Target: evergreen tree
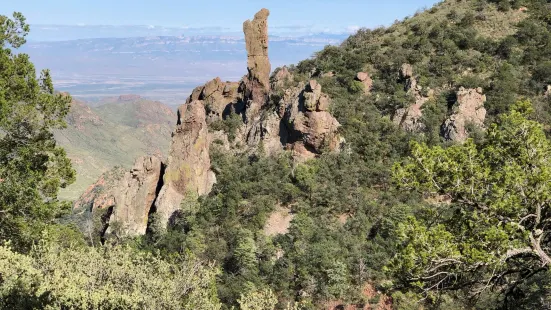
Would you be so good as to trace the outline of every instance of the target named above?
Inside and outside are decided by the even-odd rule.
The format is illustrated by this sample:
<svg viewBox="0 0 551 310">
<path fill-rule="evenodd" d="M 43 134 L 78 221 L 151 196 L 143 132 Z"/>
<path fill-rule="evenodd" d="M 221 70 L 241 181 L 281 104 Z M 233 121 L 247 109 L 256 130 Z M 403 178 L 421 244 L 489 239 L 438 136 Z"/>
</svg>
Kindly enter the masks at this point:
<svg viewBox="0 0 551 310">
<path fill-rule="evenodd" d="M 64 150 L 57 146 L 51 130 L 65 126 L 64 119 L 69 110 L 70 96 L 55 93 L 49 70 L 43 70 L 37 79 L 34 65 L 26 54 L 13 52 L 25 43 L 25 37 L 30 29 L 21 13 L 14 13 L 12 18 L 0 14 L 0 241 L 10 239 L 17 245 L 28 245 L 44 228 L 46 224 L 50 223 L 64 211 L 68 209 L 68 205 L 57 200 L 58 190 L 74 181 L 75 175 Z"/>
<path fill-rule="evenodd" d="M 399 225 L 399 235 L 398 252 L 388 267 L 397 280 L 396 286 L 408 287 L 427 297 L 436 298 L 439 292 L 450 290 L 464 290 L 468 297 L 478 297 L 492 289 L 497 289 L 506 301 L 512 298 L 519 286 L 537 274 L 548 271 L 551 260 L 550 240 L 551 202 L 551 143 L 545 136 L 542 125 L 526 118 L 532 110 L 529 102 L 521 102 L 513 106 L 512 111 L 499 117 L 498 123 L 491 126 L 483 143 L 477 146 L 471 139 L 462 145 L 455 145 L 448 148 L 430 147 L 423 144 L 413 143 L 412 157 L 394 167 L 394 177 L 400 188 L 420 191 L 428 201 L 435 202 L 424 212 L 420 212 L 417 217 L 411 217 Z"/>
</svg>

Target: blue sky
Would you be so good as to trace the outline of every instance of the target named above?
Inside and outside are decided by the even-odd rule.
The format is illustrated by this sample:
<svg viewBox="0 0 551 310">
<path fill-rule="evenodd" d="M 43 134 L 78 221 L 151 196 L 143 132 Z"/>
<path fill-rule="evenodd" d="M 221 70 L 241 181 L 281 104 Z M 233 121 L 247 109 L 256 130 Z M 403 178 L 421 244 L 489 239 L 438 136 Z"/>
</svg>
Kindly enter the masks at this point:
<svg viewBox="0 0 551 310">
<path fill-rule="evenodd" d="M 395 20 L 413 14 L 416 10 L 426 7 L 430 7 L 440 1 L 432 0 L 231 0 L 227 1 L 221 0 L 194 1 L 186 0 L 22 0 L 20 1 L 5 1 L 0 8 L 0 14 L 10 14 L 14 11 L 22 11 L 30 24 L 84 25 L 150 25 L 180 27 L 185 26 L 196 27 L 215 26 L 231 28 L 239 28 L 244 20 L 252 17 L 262 7 L 270 8 L 271 14 L 269 21 L 270 27 L 301 26 L 328 31 L 340 31 L 357 27 L 373 27 L 381 25 L 388 25 Z"/>
</svg>

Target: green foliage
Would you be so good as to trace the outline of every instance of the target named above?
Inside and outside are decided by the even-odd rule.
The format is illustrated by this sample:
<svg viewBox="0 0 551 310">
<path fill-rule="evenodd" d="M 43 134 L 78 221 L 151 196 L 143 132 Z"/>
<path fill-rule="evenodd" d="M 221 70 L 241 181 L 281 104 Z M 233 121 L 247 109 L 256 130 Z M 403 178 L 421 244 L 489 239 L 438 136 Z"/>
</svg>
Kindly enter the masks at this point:
<svg viewBox="0 0 551 310">
<path fill-rule="evenodd" d="M 72 247 L 66 248 L 42 243 L 26 255 L 16 253 L 8 246 L 0 246 L 0 309 L 220 309 L 220 304 L 216 296 L 215 283 L 216 269 L 209 265 L 202 264 L 192 257 L 179 258 L 174 261 L 163 260 L 155 255 L 138 252 L 127 247 L 120 246 L 95 248 L 91 247 Z"/>
<path fill-rule="evenodd" d="M 192 307 L 190 298 L 179 299 L 170 286 L 176 283 L 192 259 L 175 264 L 172 259 L 192 253 L 204 261 L 215 261 L 222 272 L 216 276 L 216 292 L 225 308 L 270 309 L 292 305 L 313 309 L 322 307 L 322 300 L 361 304 L 367 302 L 360 289 L 369 281 L 392 296 L 397 309 L 419 309 L 419 299 L 433 309 L 490 309 L 503 305 L 517 309 L 542 308 L 549 299 L 544 291 L 551 282 L 547 272 L 549 239 L 546 224 L 549 211 L 549 144 L 544 131 L 550 129 L 527 119 L 530 108 L 525 104 L 513 105 L 520 97 L 532 98 L 536 112 L 529 117 L 542 121 L 551 119 L 549 100 L 542 95 L 550 79 L 551 11 L 546 1 L 467 0 L 443 2 L 426 12 L 386 28 L 362 29 L 339 46 L 328 46 L 311 58 L 291 68 L 295 84 L 315 77 L 332 100 L 331 112 L 338 120 L 347 145 L 340 154 L 326 154 L 299 164 L 288 153 L 276 158 L 247 154 L 231 154 L 212 146 L 211 161 L 218 181 L 209 195 L 184 201 L 167 229 L 152 216 L 147 237 L 132 242 L 145 253 L 121 247 L 34 250 L 28 257 L 2 247 L 7 267 L 12 263 L 15 271 L 1 271 L 3 299 L 26 308 L 45 301 L 57 308 L 102 302 L 101 308 L 134 307 L 135 301 L 148 308 Z M 60 213 L 54 194 L 70 173 L 63 168 L 64 153 L 41 159 L 43 163 L 59 157 L 61 164 L 53 165 L 58 175 L 26 167 L 28 154 L 35 154 L 34 147 L 20 151 L 21 164 L 6 173 L 15 189 L 8 203 L 0 205 L 23 211 L 24 216 L 6 222 L 0 217 L 0 233 L 12 226 L 11 235 L 31 239 L 42 226 Z M 469 130 L 473 139 L 460 146 L 442 142 L 439 129 L 456 101 L 455 94 L 459 87 L 482 88 L 487 96 L 487 124 L 498 121 L 485 132 Z M 17 124 L 33 109 L 50 117 L 46 132 L 62 123 L 64 106 L 57 101 L 42 111 L 35 92 L 27 91 L 27 85 L 15 78 L 25 97 L 3 97 L 1 114 L 2 133 L 23 131 Z M 396 110 L 414 104 L 416 94 L 409 89 L 412 80 L 399 75 L 403 63 L 413 64 L 415 78 L 425 97 L 434 89 L 434 94 L 422 107 L 424 129 L 417 133 L 405 133 L 391 121 Z M 196 287 L 202 305 L 219 306 L 214 289 L 215 268 L 195 264 L 205 276 Z M 19 47 L 27 30 L 20 15 L 3 20 L 3 46 Z M 269 236 L 263 231 L 275 210 L 288 210 L 293 218 L 285 234 Z M 211 123 L 210 130 L 224 130 L 232 141 L 243 121 L 238 114 L 230 114 L 222 121 Z M 20 66 L 23 77 L 35 75 L 26 57 L 13 55 L 4 47 L 1 61 Z M 363 84 L 353 79 L 359 71 L 369 72 L 374 82 L 370 95 L 365 94 Z M 50 267 L 68 273 L 68 281 L 48 281 Z M 47 201 L 39 204 L 22 189 L 47 193 Z M 99 285 L 86 293 L 81 287 L 90 287 L 82 275 L 88 271 Z M 51 81 L 45 72 L 43 91 L 51 97 Z M 99 268 L 106 268 L 114 277 L 95 279 L 94 273 L 105 275 Z M 0 158 L 13 158 L 4 151 L 13 149 L 6 144 L 0 148 Z M 41 117 L 31 117 L 31 128 L 39 128 Z M 149 295 L 160 289 L 171 293 L 165 296 Z M 30 97 L 31 109 L 18 107 Z M 528 6 L 528 14 L 517 11 L 520 5 Z M 94 231 L 86 238 L 97 245 Z M 47 296 L 36 290 L 42 286 L 48 290 Z M 76 283 L 72 291 L 62 284 Z M 13 279 L 17 273 L 22 276 L 19 284 Z M 166 307 L 158 300 L 168 296 Z M 31 181 L 13 185 L 20 178 Z M 334 76 L 318 76 L 327 72 L 335 72 Z M 94 291 L 105 295 L 92 298 Z M 21 198 L 20 206 L 10 202 Z M 158 251 L 162 257 L 146 253 Z M 48 226 L 65 232 L 61 226 Z M 135 118 L 124 119 L 134 125 Z M 68 232 L 67 243 L 74 239 Z"/>
<path fill-rule="evenodd" d="M 69 161 L 64 150 L 57 146 L 51 130 L 65 126 L 65 117 L 69 109 L 70 96 L 60 94 L 55 94 L 50 73 L 45 69 L 37 79 L 35 69 L 27 54 L 13 52 L 10 47 L 17 48 L 24 44 L 29 27 L 20 13 L 14 13 L 13 19 L 0 15 L 0 91 L 0 240 L 11 240 L 19 246 L 28 246 L 37 235 L 58 216 L 69 210 L 69 205 L 57 200 L 58 190 L 73 182 L 75 177 Z"/>
<path fill-rule="evenodd" d="M 247 291 L 243 293 L 238 301 L 241 310 L 273 310 L 277 303 L 277 298 L 273 292 L 269 289 L 259 290 L 255 289 L 254 285 L 250 285 L 252 286 Z"/>
<path fill-rule="evenodd" d="M 403 285 L 432 298 L 434 293 L 449 289 L 467 289 L 474 298 L 491 287 L 504 291 L 505 302 L 512 298 L 514 289 L 534 275 L 544 270 L 551 261 L 545 245 L 548 233 L 546 224 L 550 216 L 548 208 L 551 176 L 551 142 L 546 138 L 541 125 L 525 118 L 532 111 L 529 102 L 518 102 L 510 113 L 500 116 L 498 123 L 491 126 L 483 143 L 476 145 L 470 140 L 464 144 L 446 148 L 432 147 L 413 142 L 411 159 L 394 166 L 393 174 L 397 184 L 405 189 L 418 190 L 428 197 L 448 197 L 450 204 L 442 203 L 429 207 L 424 215 L 416 219 L 411 217 L 400 225 L 398 231 L 400 238 L 398 252 L 387 268 L 399 279 L 397 285 Z"/>
<path fill-rule="evenodd" d="M 236 113 L 231 113 L 222 120 L 218 120 L 213 122 L 209 125 L 210 129 L 215 131 L 219 130 L 223 130 L 227 135 L 230 142 L 233 142 L 235 139 L 237 131 L 242 124 L 243 123 L 242 116 Z"/>
</svg>

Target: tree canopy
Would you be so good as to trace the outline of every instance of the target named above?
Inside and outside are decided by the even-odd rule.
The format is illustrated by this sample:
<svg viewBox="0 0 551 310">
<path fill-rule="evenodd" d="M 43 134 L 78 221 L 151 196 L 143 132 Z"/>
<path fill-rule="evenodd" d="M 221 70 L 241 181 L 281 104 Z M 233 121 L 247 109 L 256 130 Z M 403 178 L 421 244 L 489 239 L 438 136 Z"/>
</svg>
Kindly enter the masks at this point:
<svg viewBox="0 0 551 310">
<path fill-rule="evenodd" d="M 541 124 L 526 118 L 532 110 L 529 102 L 520 102 L 513 107 L 511 112 L 500 116 L 498 122 L 489 128 L 484 142 L 478 145 L 469 140 L 464 144 L 443 148 L 439 146 L 432 147 L 419 143 L 412 143 L 412 155 L 406 160 L 394 166 L 393 175 L 397 185 L 404 189 L 420 191 L 431 204 L 421 216 L 411 217 L 399 225 L 398 233 L 399 237 L 398 252 L 388 267 L 402 284 L 428 297 L 439 291 L 452 290 L 466 290 L 472 297 L 490 289 L 499 289 L 507 299 L 519 284 L 538 273 L 547 271 L 551 262 L 550 234 L 551 212 L 551 143 L 546 137 Z"/>
<path fill-rule="evenodd" d="M 51 130 L 65 126 L 65 117 L 68 112 L 71 97 L 65 94 L 55 93 L 49 70 L 43 70 L 38 78 L 34 66 L 26 54 L 13 52 L 25 43 L 25 37 L 30 29 L 21 13 L 14 13 L 12 18 L 0 15 L 0 231 L 0 240 L 11 240 L 17 243 L 28 245 L 44 228 L 49 223 L 63 212 L 68 210 L 68 205 L 57 201 L 58 190 L 74 181 L 75 176 L 64 150 L 57 146 Z"/>
</svg>

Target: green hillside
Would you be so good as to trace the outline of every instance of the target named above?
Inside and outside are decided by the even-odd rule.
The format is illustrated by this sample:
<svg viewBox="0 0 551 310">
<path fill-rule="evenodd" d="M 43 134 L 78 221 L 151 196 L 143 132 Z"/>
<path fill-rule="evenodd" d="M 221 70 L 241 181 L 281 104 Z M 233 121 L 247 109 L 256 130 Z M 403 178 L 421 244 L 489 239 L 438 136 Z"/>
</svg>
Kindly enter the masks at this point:
<svg viewBox="0 0 551 310">
<path fill-rule="evenodd" d="M 147 210 L 147 235 L 131 238 L 116 233 L 117 225 L 111 225 L 112 235 L 104 234 L 115 206 L 70 215 L 68 205 L 57 201 L 57 190 L 74 177 L 62 150 L 56 148 L 48 131 L 61 125 L 67 111 L 67 97 L 54 94 L 51 80 L 35 81 L 36 74 L 25 58 L 15 62 L 9 48 L 0 49 L 0 64 L 13 69 L 17 78 L 0 73 L 0 113 L 0 171 L 0 309 L 58 308 L 77 309 L 375 309 L 379 310 L 456 309 L 551 309 L 551 2 L 547 0 L 447 0 L 385 28 L 362 29 L 338 46 L 327 46 L 313 57 L 288 68 L 290 79 L 277 81 L 278 67 L 272 75 L 273 86 L 266 102 L 247 102 L 262 105 L 263 117 L 281 111 L 284 96 L 295 90 L 311 97 L 316 89 L 332 98 L 325 108 L 341 123 L 337 133 L 345 138 L 339 152 L 319 151 L 310 159 L 300 160 L 287 150 L 269 157 L 261 140 L 257 149 L 241 153 L 219 141 L 210 144 L 210 168 L 216 175 L 216 182 L 207 196 L 186 195 L 166 227 L 152 206 Z M 124 96 L 93 109 L 76 100 L 67 118 L 69 127 L 54 134 L 77 170 L 77 182 L 63 192 L 65 198 L 74 197 L 112 165 L 129 165 L 135 156 L 167 150 L 175 115 L 162 105 L 132 96 Z M 17 14 L 14 22 L 0 14 L 0 44 L 19 47 L 24 26 Z M 230 110 L 224 120 L 211 123 L 209 130 L 216 128 L 235 134 L 244 119 Z M 122 173 L 122 168 L 106 173 L 97 190 Z M 153 179 L 151 190 L 159 198 L 165 179 Z M 448 133 L 461 127 L 462 138 L 458 140 Z M 219 95 L 232 89 L 224 87 L 216 90 Z M 182 164 L 182 175 L 191 169 Z"/>
<path fill-rule="evenodd" d="M 133 164 L 135 158 L 147 154 L 156 154 L 163 158 L 168 151 L 173 124 L 175 120 L 175 114 L 170 108 L 159 102 L 141 99 L 137 99 L 129 101 L 116 101 L 106 102 L 96 107 L 88 107 L 86 103 L 74 100 L 71 105 L 71 109 L 67 119 L 68 127 L 55 133 L 56 140 L 67 152 L 77 172 L 77 181 L 61 192 L 61 198 L 71 200 L 77 199 L 89 185 L 95 182 L 102 173 L 116 166 L 129 167 Z"/>
<path fill-rule="evenodd" d="M 392 258 L 400 252 L 401 238 L 398 230 L 410 215 L 425 219 L 446 215 L 431 205 L 435 198 L 423 199 L 422 191 L 400 189 L 392 176 L 392 166 L 411 155 L 410 141 L 424 142 L 430 147 L 452 145 L 441 136 L 443 122 L 457 109 L 456 94 L 460 87 L 478 89 L 487 96 L 485 126 L 489 128 L 520 99 L 530 99 L 535 111 L 528 118 L 541 122 L 547 130 L 551 121 L 550 99 L 544 95 L 547 84 L 551 84 L 551 10 L 547 1 L 513 1 L 449 0 L 388 27 L 361 30 L 349 38 L 340 46 L 328 46 L 313 57 L 289 69 L 294 77 L 287 87 L 316 78 L 333 100 L 332 112 L 341 124 L 346 143 L 346 151 L 339 154 L 327 154 L 299 165 L 286 156 L 279 158 L 235 157 L 215 150 L 211 156 L 218 181 L 210 195 L 202 200 L 198 211 L 183 211 L 181 220 L 163 237 L 146 237 L 148 247 L 159 248 L 167 253 L 191 251 L 206 260 L 218 261 L 223 269 L 218 288 L 221 300 L 226 304 L 234 304 L 242 292 L 253 286 L 257 288 L 270 287 L 278 296 L 281 305 L 300 300 L 309 309 L 329 308 L 333 304 L 375 305 L 387 298 L 368 289 L 371 285 L 393 297 L 393 307 L 397 309 L 492 309 L 504 306 L 513 309 L 534 309 L 548 303 L 545 291 L 549 279 L 545 273 L 531 277 L 530 266 L 514 272 L 515 266 L 499 267 L 505 274 L 497 280 L 491 276 L 492 270 L 477 269 L 479 277 L 467 273 L 459 275 L 474 282 L 461 282 L 463 286 L 436 284 L 431 289 L 422 282 L 410 281 L 406 274 L 386 272 Z M 429 98 L 422 108 L 422 130 L 409 132 L 397 127 L 392 118 L 398 109 L 411 106 L 417 99 L 407 91 L 409 81 L 399 74 L 403 64 L 410 64 L 422 95 Z M 263 232 L 271 213 L 282 205 L 295 215 L 286 234 L 268 238 Z M 368 72 L 374 82 L 369 95 L 364 95 L 364 86 L 355 79 L 357 72 Z M 484 132 L 472 128 L 470 135 L 483 149 L 486 139 Z M 492 284 L 477 293 L 478 282 Z M 278 96 L 271 102 L 277 110 Z"/>
</svg>

